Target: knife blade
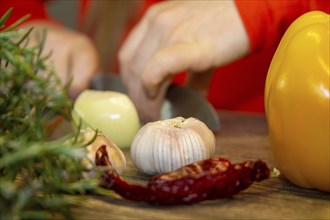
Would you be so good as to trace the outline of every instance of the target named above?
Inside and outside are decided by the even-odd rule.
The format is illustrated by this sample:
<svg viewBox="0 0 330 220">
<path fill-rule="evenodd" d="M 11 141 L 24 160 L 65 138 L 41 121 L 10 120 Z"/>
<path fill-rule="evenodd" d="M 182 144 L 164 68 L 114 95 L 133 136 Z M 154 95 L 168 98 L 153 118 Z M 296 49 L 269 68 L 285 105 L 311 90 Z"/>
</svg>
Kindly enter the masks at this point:
<svg viewBox="0 0 330 220">
<path fill-rule="evenodd" d="M 213 107 L 206 99 L 202 94 L 197 91 L 187 87 L 175 85 L 172 84 L 168 89 L 165 99 L 161 109 L 161 120 L 167 119 L 180 116 L 186 118 L 190 117 L 194 117 L 200 120 L 206 124 L 213 132 L 218 132 L 220 128 L 220 120 L 217 113 Z M 92 79 L 90 84 L 90 88 L 96 90 L 111 91 L 115 91 L 127 94 L 127 91 L 121 79 L 117 74 L 110 73 L 108 74 L 101 74 L 95 75 Z"/>
</svg>

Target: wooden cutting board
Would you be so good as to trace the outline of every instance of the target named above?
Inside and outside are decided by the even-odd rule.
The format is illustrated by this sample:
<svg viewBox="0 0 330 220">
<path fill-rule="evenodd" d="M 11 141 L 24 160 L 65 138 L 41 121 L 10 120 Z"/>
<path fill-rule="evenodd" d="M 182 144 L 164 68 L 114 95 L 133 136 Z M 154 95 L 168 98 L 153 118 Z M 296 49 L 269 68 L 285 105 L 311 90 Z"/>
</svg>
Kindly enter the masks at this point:
<svg viewBox="0 0 330 220">
<path fill-rule="evenodd" d="M 199 219 L 272 219 L 280 220 L 283 219 L 311 219 L 315 220 L 326 219 L 330 219 L 330 194 L 314 190 L 309 190 L 300 188 L 293 185 L 282 176 L 277 178 L 271 179 L 258 183 L 254 183 L 251 187 L 230 199 L 208 201 L 193 205 L 169 206 L 154 206 L 141 202 L 134 202 L 126 200 L 115 194 L 112 196 L 99 196 L 95 195 L 87 196 L 82 205 L 74 208 L 73 211 L 76 219 L 82 220 L 101 219 Z M 220 132 L 216 134 L 216 141 L 217 145 L 216 156 L 227 158 L 234 162 L 239 162 L 250 159 L 254 160 L 259 159 L 265 160 L 271 168 L 274 167 L 274 161 L 272 157 L 268 135 L 266 120 L 264 116 L 260 115 L 225 112 L 218 112 L 222 124 Z M 139 172 L 134 166 L 130 158 L 129 151 L 125 151 L 128 163 L 127 170 L 123 173 L 123 178 L 130 182 L 139 183 L 145 183 L 149 177 Z"/>
</svg>

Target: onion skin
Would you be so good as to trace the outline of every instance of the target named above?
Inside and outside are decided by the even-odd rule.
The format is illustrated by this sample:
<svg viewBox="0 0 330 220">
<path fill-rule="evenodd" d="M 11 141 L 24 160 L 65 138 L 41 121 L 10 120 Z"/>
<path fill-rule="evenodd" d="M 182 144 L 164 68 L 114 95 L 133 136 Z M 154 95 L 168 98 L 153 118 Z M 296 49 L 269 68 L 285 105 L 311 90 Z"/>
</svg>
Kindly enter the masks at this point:
<svg viewBox="0 0 330 220">
<path fill-rule="evenodd" d="M 129 148 L 134 137 L 140 127 L 139 117 L 134 105 L 127 95 L 121 93 L 110 91 L 102 91 L 86 90 L 78 96 L 75 102 L 72 115 L 76 124 L 79 124 L 81 119 L 82 124 L 82 128 L 90 127 L 91 128 L 100 130 L 106 137 L 110 139 L 120 148 Z"/>
</svg>

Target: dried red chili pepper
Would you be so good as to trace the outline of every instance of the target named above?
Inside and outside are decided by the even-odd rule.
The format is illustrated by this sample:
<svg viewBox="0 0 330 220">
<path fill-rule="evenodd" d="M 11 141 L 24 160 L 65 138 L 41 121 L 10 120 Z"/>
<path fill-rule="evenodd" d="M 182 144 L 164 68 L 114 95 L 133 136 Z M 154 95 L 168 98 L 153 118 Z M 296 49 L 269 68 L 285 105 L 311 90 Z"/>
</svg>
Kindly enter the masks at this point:
<svg viewBox="0 0 330 220">
<path fill-rule="evenodd" d="M 173 172 L 160 175 L 151 178 L 146 186 L 130 184 L 121 179 L 119 175 L 113 170 L 105 172 L 102 177 L 103 182 L 102 185 L 106 188 L 111 189 L 123 197 L 130 200 L 147 202 L 151 204 L 167 205 L 188 204 L 193 204 L 205 200 L 209 200 L 225 198 L 229 198 L 250 186 L 253 181 L 260 181 L 269 178 L 270 170 L 264 161 L 248 161 L 243 163 L 231 164 L 229 160 L 218 158 L 211 158 L 206 160 L 201 161 L 187 165 Z M 98 166 L 110 165 L 107 153 L 103 145 L 97 152 L 95 160 Z"/>
</svg>

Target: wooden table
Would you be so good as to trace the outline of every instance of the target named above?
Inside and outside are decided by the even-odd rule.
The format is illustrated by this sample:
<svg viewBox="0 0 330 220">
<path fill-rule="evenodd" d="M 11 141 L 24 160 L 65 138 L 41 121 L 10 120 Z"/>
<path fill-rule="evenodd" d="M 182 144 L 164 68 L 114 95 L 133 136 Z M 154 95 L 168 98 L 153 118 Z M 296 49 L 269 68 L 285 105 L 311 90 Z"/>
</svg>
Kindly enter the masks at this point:
<svg viewBox="0 0 330 220">
<path fill-rule="evenodd" d="M 167 206 L 154 206 L 141 202 L 134 202 L 123 199 L 119 196 L 88 196 L 82 205 L 73 209 L 75 217 L 80 220 L 103 219 L 201 219 L 312 219 L 316 220 L 323 219 L 330 219 L 330 194 L 312 190 L 301 189 L 293 185 L 280 175 L 279 177 L 255 183 L 249 188 L 230 199 L 208 201 L 193 205 Z M 274 167 L 274 161 L 272 157 L 268 135 L 266 120 L 263 115 L 256 115 L 226 112 L 219 112 L 221 123 L 221 130 L 216 136 L 216 156 L 227 158 L 234 162 L 239 162 L 250 159 L 254 160 L 259 159 L 265 160 L 271 168 Z M 134 166 L 130 158 L 129 151 L 125 151 L 128 164 L 127 169 L 123 174 L 123 178 L 130 182 L 136 182 L 145 183 L 149 177 L 140 173 Z"/>
</svg>

